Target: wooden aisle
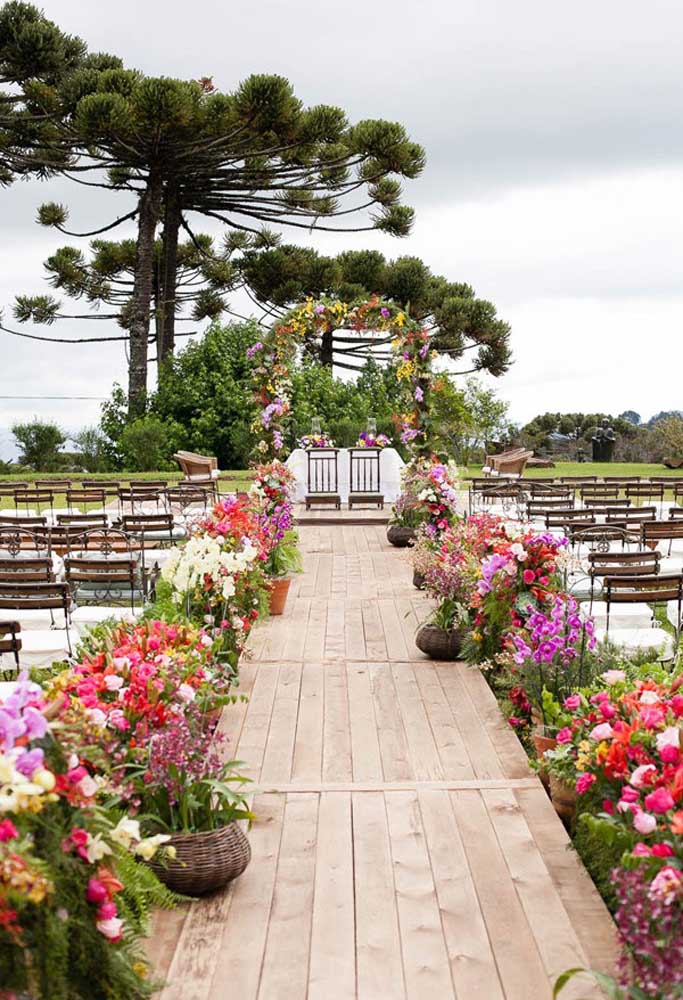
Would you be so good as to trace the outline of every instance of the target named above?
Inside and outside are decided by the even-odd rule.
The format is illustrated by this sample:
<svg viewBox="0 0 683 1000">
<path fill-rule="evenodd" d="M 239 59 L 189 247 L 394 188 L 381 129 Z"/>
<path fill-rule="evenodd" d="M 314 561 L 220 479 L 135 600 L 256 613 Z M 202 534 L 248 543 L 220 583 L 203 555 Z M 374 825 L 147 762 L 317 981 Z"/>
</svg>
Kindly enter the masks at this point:
<svg viewBox="0 0 683 1000">
<path fill-rule="evenodd" d="M 413 588 L 406 554 L 387 545 L 384 525 L 319 525 L 301 528 L 306 570 L 293 584 L 285 616 L 260 625 L 252 635 L 252 658 L 242 669 L 242 690 L 250 699 L 224 711 L 220 728 L 231 737 L 230 754 L 244 761 L 259 790 L 253 806 L 258 818 L 250 834 L 254 858 L 244 875 L 224 893 L 157 917 L 149 951 L 166 984 L 160 1000 L 471 1000 L 548 1000 L 555 975 L 577 965 L 611 970 L 614 961 L 613 924 L 514 736 L 477 668 L 426 660 L 413 644 L 414 629 L 427 610 L 427 600 Z M 567 1000 L 600 995 L 584 982 L 564 991 Z"/>
</svg>

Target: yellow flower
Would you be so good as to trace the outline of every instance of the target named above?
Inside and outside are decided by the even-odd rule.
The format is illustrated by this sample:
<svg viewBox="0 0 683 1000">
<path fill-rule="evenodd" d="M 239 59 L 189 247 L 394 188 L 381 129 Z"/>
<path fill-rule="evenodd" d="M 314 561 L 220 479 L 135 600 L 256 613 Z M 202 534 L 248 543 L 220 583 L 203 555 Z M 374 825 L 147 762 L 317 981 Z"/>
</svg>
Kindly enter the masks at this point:
<svg viewBox="0 0 683 1000">
<path fill-rule="evenodd" d="M 148 967 L 143 961 L 137 961 L 132 964 L 132 969 L 136 976 L 141 979 L 146 979 L 148 975 L 149 971 Z"/>
</svg>

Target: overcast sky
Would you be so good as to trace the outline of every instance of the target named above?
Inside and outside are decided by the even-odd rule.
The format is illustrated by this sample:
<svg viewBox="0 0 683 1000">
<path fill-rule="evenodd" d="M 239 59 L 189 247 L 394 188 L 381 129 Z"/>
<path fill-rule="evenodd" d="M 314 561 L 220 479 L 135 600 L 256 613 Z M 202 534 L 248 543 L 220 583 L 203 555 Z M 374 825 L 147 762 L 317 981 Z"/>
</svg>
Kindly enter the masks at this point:
<svg viewBox="0 0 683 1000">
<path fill-rule="evenodd" d="M 518 422 L 548 410 L 636 410 L 646 417 L 662 409 L 682 408 L 683 131 L 681 127 L 683 6 L 675 0 L 579 0 L 563 5 L 542 0 L 347 0 L 342 5 L 309 0 L 189 3 L 178 0 L 117 0 L 116 4 L 75 0 L 44 0 L 43 10 L 65 30 L 83 36 L 91 50 L 108 50 L 149 74 L 194 78 L 212 76 L 217 87 L 228 91 L 251 72 L 283 73 L 306 104 L 327 103 L 343 106 L 352 121 L 373 116 L 400 121 L 427 150 L 428 166 L 420 178 L 407 186 L 405 201 L 418 210 L 413 235 L 401 241 L 374 233 L 311 239 L 323 251 L 376 246 L 388 255 L 416 254 L 449 279 L 470 282 L 512 324 L 513 368 L 496 383 Z M 65 239 L 33 224 L 37 205 L 52 198 L 69 203 L 73 228 L 92 229 L 111 218 L 111 206 L 73 186 L 28 184 L 0 191 L 0 308 L 7 310 L 16 292 L 46 292 L 41 261 Z M 122 345 L 55 347 L 0 335 L 2 395 L 107 397 L 113 379 L 126 380 Z M 98 420 L 99 401 L 0 400 L 0 429 L 35 413 L 56 419 L 69 429 Z M 64 335 L 85 335 L 85 323 L 69 328 L 63 323 L 51 329 Z M 123 197 L 115 209 L 128 210 Z"/>
</svg>

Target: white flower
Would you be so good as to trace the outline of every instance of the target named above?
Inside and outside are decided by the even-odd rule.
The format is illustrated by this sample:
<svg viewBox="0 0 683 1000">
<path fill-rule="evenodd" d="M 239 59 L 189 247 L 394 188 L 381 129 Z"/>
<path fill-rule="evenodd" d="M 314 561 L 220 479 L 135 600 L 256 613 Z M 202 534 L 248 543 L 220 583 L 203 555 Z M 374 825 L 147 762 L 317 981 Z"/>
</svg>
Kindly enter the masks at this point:
<svg viewBox="0 0 683 1000">
<path fill-rule="evenodd" d="M 110 847 L 102 838 L 102 834 L 98 833 L 94 837 L 90 834 L 86 847 L 88 862 L 92 864 L 113 852 Z"/>
<path fill-rule="evenodd" d="M 135 848 L 134 853 L 147 861 L 153 858 L 160 846 L 166 843 L 170 840 L 170 836 L 159 834 L 154 836 L 146 838 L 140 841 Z"/>
<path fill-rule="evenodd" d="M 141 840 L 139 820 L 133 820 L 126 816 L 121 818 L 117 825 L 111 832 L 110 837 L 112 841 L 126 848 L 130 846 L 131 842 Z"/>
</svg>

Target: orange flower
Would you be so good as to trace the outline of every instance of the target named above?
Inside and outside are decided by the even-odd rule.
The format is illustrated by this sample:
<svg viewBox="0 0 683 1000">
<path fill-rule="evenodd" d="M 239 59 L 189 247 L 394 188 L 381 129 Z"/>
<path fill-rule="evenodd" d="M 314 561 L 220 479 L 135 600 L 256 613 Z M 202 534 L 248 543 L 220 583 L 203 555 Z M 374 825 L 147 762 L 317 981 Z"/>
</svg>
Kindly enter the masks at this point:
<svg viewBox="0 0 683 1000">
<path fill-rule="evenodd" d="M 673 815 L 671 824 L 670 825 L 671 832 L 676 835 L 683 835 L 683 810 L 677 810 Z"/>
</svg>

